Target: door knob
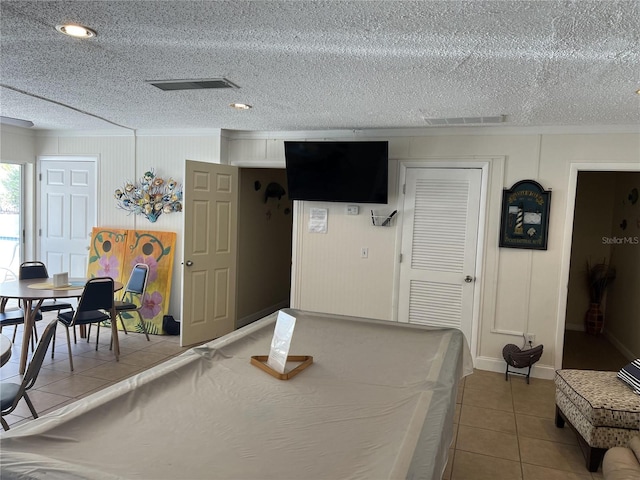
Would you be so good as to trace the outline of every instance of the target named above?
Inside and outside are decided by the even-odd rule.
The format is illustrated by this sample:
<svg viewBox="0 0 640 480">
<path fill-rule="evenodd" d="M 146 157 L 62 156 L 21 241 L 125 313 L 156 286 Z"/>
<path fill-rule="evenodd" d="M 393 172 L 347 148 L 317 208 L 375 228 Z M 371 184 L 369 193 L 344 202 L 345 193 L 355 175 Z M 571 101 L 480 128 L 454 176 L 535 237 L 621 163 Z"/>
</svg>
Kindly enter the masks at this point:
<svg viewBox="0 0 640 480">
<path fill-rule="evenodd" d="M 185 265 L 188 267 L 192 266 L 193 264 L 193 262 L 189 260 L 186 263 L 185 261 Z"/>
<path fill-rule="evenodd" d="M 471 283 L 473 281 L 473 277 L 468 275 L 467 275 L 464 280 L 467 283 Z"/>
</svg>

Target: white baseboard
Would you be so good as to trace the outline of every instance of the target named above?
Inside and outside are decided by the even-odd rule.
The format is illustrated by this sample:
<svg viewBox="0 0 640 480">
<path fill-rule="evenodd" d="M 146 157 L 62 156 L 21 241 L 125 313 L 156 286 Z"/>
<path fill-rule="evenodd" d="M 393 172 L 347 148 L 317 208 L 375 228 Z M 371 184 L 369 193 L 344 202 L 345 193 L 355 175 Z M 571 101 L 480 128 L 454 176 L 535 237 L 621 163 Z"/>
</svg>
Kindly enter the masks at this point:
<svg viewBox="0 0 640 480">
<path fill-rule="evenodd" d="M 487 357 L 476 357 L 475 362 L 475 369 L 496 372 L 504 374 L 506 370 L 506 362 L 502 359 L 498 359 Z M 531 370 L 531 377 L 552 380 L 555 376 L 555 368 L 552 366 L 535 363 Z M 510 366 L 510 370 L 513 370 L 517 372 L 526 373 L 529 368 L 521 369 L 514 369 Z"/>
<path fill-rule="evenodd" d="M 236 329 L 243 327 L 247 325 L 265 317 L 270 314 L 283 308 L 289 307 L 289 298 L 276 304 L 249 315 L 237 320 L 236 325 Z"/>
</svg>

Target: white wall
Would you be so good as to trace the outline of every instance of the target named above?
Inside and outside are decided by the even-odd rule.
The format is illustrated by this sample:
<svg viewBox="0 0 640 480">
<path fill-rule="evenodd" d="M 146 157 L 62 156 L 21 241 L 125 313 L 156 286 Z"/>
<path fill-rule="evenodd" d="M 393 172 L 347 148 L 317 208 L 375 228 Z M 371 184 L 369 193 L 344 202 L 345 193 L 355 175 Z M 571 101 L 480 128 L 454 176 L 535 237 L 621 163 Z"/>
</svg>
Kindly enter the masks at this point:
<svg viewBox="0 0 640 480">
<path fill-rule="evenodd" d="M 112 134 L 103 135 L 71 134 L 67 132 L 41 132 L 36 135 L 33 153 L 36 157 L 42 155 L 95 155 L 99 156 L 98 193 L 98 225 L 104 227 L 177 232 L 177 240 L 173 271 L 169 313 L 180 319 L 181 292 L 182 284 L 181 279 L 183 217 L 181 213 L 162 214 L 154 224 L 142 216 L 132 215 L 116 207 L 114 196 L 115 189 L 120 188 L 128 181 L 138 181 L 147 170 L 153 169 L 155 173 L 166 178 L 171 177 L 182 183 L 186 159 L 205 162 L 220 163 L 220 130 L 196 135 L 186 134 L 165 134 L 160 135 L 155 132 L 138 132 L 135 137 L 131 131 L 118 136 Z"/>
<path fill-rule="evenodd" d="M 316 139 L 389 139 L 392 165 L 398 160 L 445 161 L 488 160 L 490 164 L 482 271 L 477 350 L 473 352 L 478 367 L 503 372 L 502 348 L 508 343 L 522 344 L 522 332 L 536 333 L 536 342 L 545 345 L 545 352 L 533 374 L 550 378 L 561 363 L 558 338 L 564 331 L 564 306 L 559 308 L 567 287 L 562 285 L 561 270 L 565 255 L 564 225 L 567 220 L 567 201 L 571 163 L 622 163 L 640 167 L 640 135 L 633 133 L 571 134 L 502 132 L 494 130 L 470 130 L 458 129 L 414 134 L 391 132 L 367 132 L 317 134 Z M 344 215 L 344 205 L 303 202 L 303 212 L 299 212 L 295 243 L 297 261 L 294 267 L 294 305 L 299 308 L 386 319 L 393 318 L 397 240 L 392 229 L 376 229 L 370 226 L 366 215 L 350 217 Z M 498 248 L 498 238 L 502 190 L 523 179 L 533 179 L 552 191 L 548 247 L 546 251 Z M 262 139 L 250 138 L 230 143 L 230 152 L 240 152 L 254 163 L 262 159 L 272 163 L 283 157 L 282 135 L 266 136 Z M 307 234 L 305 230 L 310 206 L 329 208 L 329 227 L 326 235 Z M 399 207 L 394 185 L 387 210 Z M 369 246 L 369 260 L 359 259 L 361 246 Z"/>
<path fill-rule="evenodd" d="M 177 231 L 180 243 L 182 219 L 180 214 L 168 215 L 151 224 L 143 218 L 128 217 L 116 208 L 111 194 L 125 179 L 135 179 L 150 167 L 182 179 L 185 158 L 250 166 L 282 166 L 284 162 L 283 139 L 387 139 L 390 143 L 390 157 L 394 160 L 486 160 L 490 163 L 482 268 L 480 308 L 478 314 L 478 345 L 474 353 L 477 367 L 503 371 L 501 351 L 506 343 L 520 343 L 519 332 L 528 331 L 537 334 L 537 343 L 545 344 L 545 352 L 533 375 L 550 377 L 561 358 L 557 338 L 564 330 L 564 306 L 559 305 L 566 297 L 566 284 L 562 285 L 562 267 L 566 254 L 565 224 L 573 207 L 566 206 L 568 196 L 572 199 L 570 171 L 574 163 L 619 163 L 640 169 L 640 137 L 639 133 L 591 133 L 579 134 L 531 133 L 527 130 L 461 128 L 409 131 L 276 132 L 227 132 L 198 136 L 139 136 L 136 160 L 133 137 L 86 137 L 49 134 L 37 137 L 35 154 L 99 154 L 101 163 L 100 222 L 106 226 Z M 364 215 L 347 218 L 343 216 L 344 204 L 329 205 L 329 230 L 324 238 L 299 236 L 293 240 L 297 255 L 292 284 L 299 307 L 389 319 L 393 318 L 396 263 L 396 229 L 373 229 Z M 497 248 L 502 189 L 522 179 L 533 179 L 552 191 L 548 251 Z M 179 301 L 179 268 L 175 268 L 171 301 L 173 314 Z M 370 255 L 367 263 L 360 262 L 360 246 L 369 246 Z M 387 210 L 396 208 L 394 189 Z M 180 252 L 176 257 L 176 267 L 182 260 Z"/>
</svg>

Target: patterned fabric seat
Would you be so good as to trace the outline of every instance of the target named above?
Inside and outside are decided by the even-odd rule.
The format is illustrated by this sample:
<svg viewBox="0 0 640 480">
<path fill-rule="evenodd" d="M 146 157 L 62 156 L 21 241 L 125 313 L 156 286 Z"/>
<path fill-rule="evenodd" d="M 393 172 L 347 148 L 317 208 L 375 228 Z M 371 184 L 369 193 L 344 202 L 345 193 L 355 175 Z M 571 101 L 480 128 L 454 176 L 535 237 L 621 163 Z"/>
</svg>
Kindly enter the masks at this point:
<svg viewBox="0 0 640 480">
<path fill-rule="evenodd" d="M 556 371 L 555 379 L 556 391 L 556 426 L 563 427 L 567 421 L 579 435 L 580 442 L 585 444 L 587 453 L 587 468 L 593 472 L 597 470 L 607 448 L 626 445 L 640 431 L 640 395 L 636 394 L 616 376 L 617 372 L 563 369 Z"/>
</svg>

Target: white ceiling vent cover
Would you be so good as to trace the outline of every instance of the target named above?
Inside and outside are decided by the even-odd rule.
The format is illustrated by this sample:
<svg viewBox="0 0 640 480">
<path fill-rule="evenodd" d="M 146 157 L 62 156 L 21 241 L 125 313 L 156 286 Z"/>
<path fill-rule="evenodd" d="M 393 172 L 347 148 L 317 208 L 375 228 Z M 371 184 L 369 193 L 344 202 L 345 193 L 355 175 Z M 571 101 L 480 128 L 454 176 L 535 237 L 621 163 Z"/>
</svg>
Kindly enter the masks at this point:
<svg viewBox="0 0 640 480">
<path fill-rule="evenodd" d="M 150 80 L 145 82 L 165 91 L 184 90 L 211 89 L 218 89 L 233 88 L 238 89 L 239 87 L 225 78 L 214 78 L 210 79 L 177 80 Z"/>
<path fill-rule="evenodd" d="M 506 119 L 506 115 L 498 115 L 496 116 L 464 117 L 436 118 L 424 118 L 426 123 L 431 126 L 452 126 L 468 125 L 491 124 L 495 124 L 504 123 Z"/>
</svg>

